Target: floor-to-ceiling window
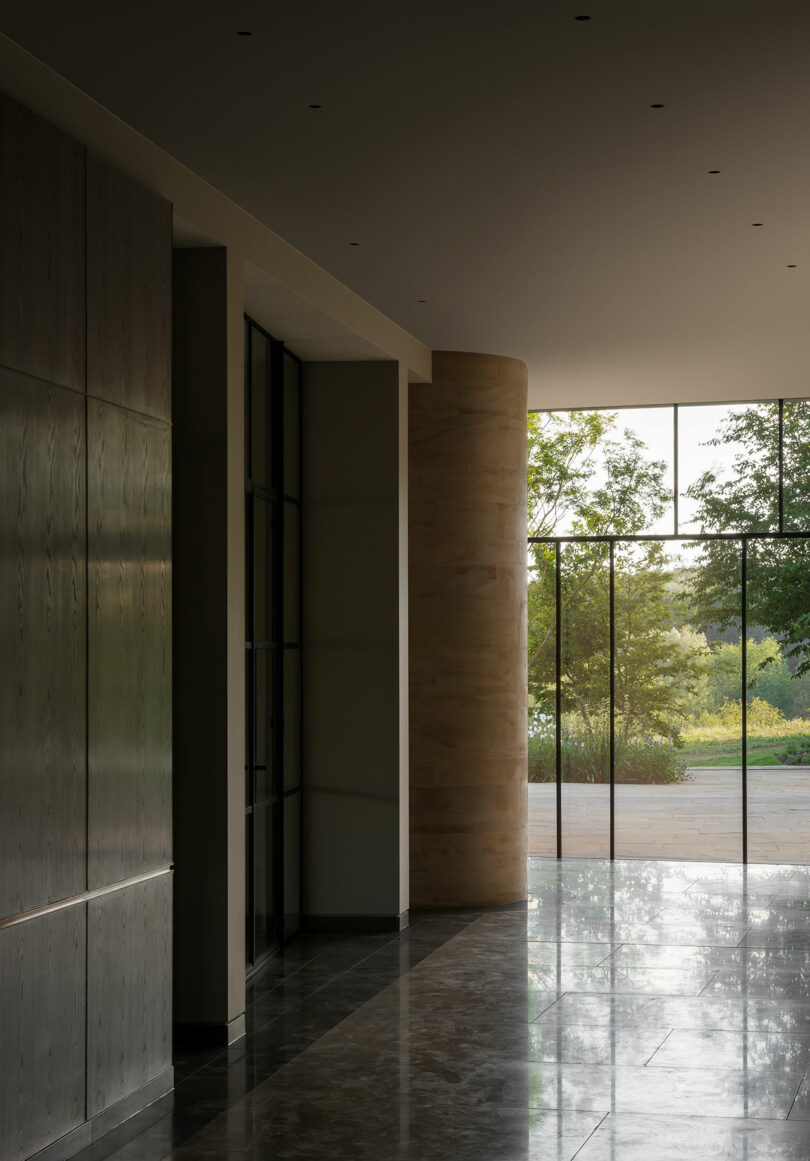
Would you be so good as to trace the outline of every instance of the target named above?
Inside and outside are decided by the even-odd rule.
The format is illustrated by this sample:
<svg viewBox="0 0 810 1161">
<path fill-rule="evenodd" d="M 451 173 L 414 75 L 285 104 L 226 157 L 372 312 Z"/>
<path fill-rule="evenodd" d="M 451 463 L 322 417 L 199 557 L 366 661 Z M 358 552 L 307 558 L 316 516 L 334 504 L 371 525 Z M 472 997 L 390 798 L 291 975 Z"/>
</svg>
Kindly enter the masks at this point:
<svg viewBox="0 0 810 1161">
<path fill-rule="evenodd" d="M 810 501 L 810 404 L 803 399 L 752 403 L 536 413 L 529 416 L 529 678 L 530 852 L 540 854 L 799 862 L 810 861 L 804 837 L 810 824 Z"/>
<path fill-rule="evenodd" d="M 255 965 L 299 929 L 301 921 L 301 565 L 300 362 L 252 320 L 245 319 L 246 607 L 246 945 L 248 965 Z"/>
</svg>

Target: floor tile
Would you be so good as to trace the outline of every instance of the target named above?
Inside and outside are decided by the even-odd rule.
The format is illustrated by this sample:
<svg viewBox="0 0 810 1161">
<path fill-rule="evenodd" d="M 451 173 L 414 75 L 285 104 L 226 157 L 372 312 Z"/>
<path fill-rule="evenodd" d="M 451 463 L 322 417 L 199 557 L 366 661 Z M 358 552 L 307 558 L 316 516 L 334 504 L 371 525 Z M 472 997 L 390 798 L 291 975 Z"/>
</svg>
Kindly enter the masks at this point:
<svg viewBox="0 0 810 1161">
<path fill-rule="evenodd" d="M 542 1108 L 567 1108 L 664 1115 L 787 1118 L 796 1094 L 798 1080 L 793 1073 L 781 1074 L 733 1070 L 686 1069 L 576 1064 L 528 1063 L 480 1072 L 459 1087 L 459 1100 L 468 1099 L 474 1089 L 480 1102 Z"/>
<path fill-rule="evenodd" d="M 806 1161 L 810 1154 L 810 1127 L 790 1122 L 756 1119 L 724 1119 L 704 1117 L 656 1117 L 610 1113 L 601 1123 L 577 1155 L 577 1161 L 683 1161 L 686 1156 L 692 1161 Z"/>
<path fill-rule="evenodd" d="M 751 1030 L 739 1031 L 718 1030 L 704 1031 L 676 1028 L 649 1061 L 650 1066 L 721 1069 L 726 1068 L 757 1071 L 764 1070 L 796 1074 L 797 1084 L 810 1065 L 810 1035 L 760 1032 Z"/>
<path fill-rule="evenodd" d="M 810 1034 L 810 1004 L 788 1004 L 763 997 L 746 1000 L 708 997 L 678 997 L 631 995 L 618 996 L 568 993 L 561 997 L 538 1017 L 539 1022 L 549 1019 L 580 1024 L 603 1024 L 619 1026 L 649 1025 L 654 1026 L 670 1025 L 676 1027 L 706 1030 L 750 1030 Z"/>
<path fill-rule="evenodd" d="M 532 1024 L 529 1029 L 528 1058 L 533 1061 L 566 1063 L 644 1065 L 659 1050 L 673 1030 L 669 1027 L 627 1027 L 593 1026 L 560 1023 L 550 1019 Z"/>
</svg>

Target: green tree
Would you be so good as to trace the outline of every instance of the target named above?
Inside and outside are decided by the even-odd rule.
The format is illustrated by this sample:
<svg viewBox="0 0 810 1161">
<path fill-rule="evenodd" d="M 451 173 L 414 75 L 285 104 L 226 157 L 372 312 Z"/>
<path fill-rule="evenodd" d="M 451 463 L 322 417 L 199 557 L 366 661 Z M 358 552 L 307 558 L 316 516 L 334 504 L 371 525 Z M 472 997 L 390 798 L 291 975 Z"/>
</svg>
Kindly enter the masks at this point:
<svg viewBox="0 0 810 1161">
<path fill-rule="evenodd" d="M 698 638 L 675 634 L 672 627 L 683 622 L 687 614 L 686 605 L 673 589 L 663 545 L 659 542 L 617 546 L 615 577 L 615 698 L 617 731 L 625 742 L 647 735 L 663 737 L 677 743 L 691 703 L 700 686 L 706 647 Z"/>
<path fill-rule="evenodd" d="M 747 663 L 749 671 L 749 699 L 757 697 L 779 710 L 788 719 L 806 716 L 810 707 L 810 674 L 795 679 L 791 674 L 778 641 L 769 636 L 760 641 L 749 639 L 747 645 Z M 721 643 L 710 652 L 705 665 L 705 679 L 702 692 L 702 712 L 717 714 L 725 702 L 739 702 L 741 695 L 742 650 L 740 643 Z"/>
<path fill-rule="evenodd" d="M 730 412 L 708 444 L 731 452 L 731 467 L 722 479 L 717 471 L 707 471 L 691 485 L 686 494 L 697 503 L 697 519 L 705 533 L 772 531 L 778 529 L 779 507 L 778 482 L 778 410 L 776 402 Z M 751 540 L 748 549 L 748 624 L 762 627 L 779 642 L 791 671 L 798 675 L 810 673 L 810 539 L 787 540 Z M 703 622 L 724 629 L 741 623 L 740 546 L 735 541 L 715 541 L 702 544 L 700 565 L 692 575 L 693 594 Z M 802 401 L 786 401 L 784 412 L 784 528 L 810 532 L 810 406 Z M 774 661 L 765 658 L 762 664 L 771 666 Z"/>
<path fill-rule="evenodd" d="M 670 494 L 664 484 L 665 462 L 650 459 L 645 444 L 633 432 L 617 430 L 617 414 L 602 412 L 538 413 L 529 417 L 529 523 L 534 536 L 551 536 L 563 529 L 574 535 L 634 535 L 662 515 Z M 683 705 L 697 679 L 696 650 L 685 656 L 683 642 L 674 640 L 667 632 L 682 613 L 671 588 L 671 575 L 660 543 L 649 543 L 629 550 L 616 549 L 617 685 L 620 729 L 624 738 L 655 735 L 676 739 L 683 719 Z M 605 732 L 609 699 L 609 546 L 604 543 L 565 543 L 561 556 L 562 652 L 562 709 L 593 736 Z M 550 724 L 555 705 L 555 549 L 547 543 L 531 547 L 529 587 L 529 693 L 535 729 Z"/>
</svg>

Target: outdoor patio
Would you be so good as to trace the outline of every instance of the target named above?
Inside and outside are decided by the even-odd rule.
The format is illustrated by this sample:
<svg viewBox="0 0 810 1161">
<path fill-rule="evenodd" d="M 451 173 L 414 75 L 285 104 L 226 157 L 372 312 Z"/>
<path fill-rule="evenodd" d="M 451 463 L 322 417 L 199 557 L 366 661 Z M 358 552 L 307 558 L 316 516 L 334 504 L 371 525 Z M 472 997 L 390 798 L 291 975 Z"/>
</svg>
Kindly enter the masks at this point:
<svg viewBox="0 0 810 1161">
<path fill-rule="evenodd" d="M 615 856 L 622 858 L 740 861 L 741 857 L 741 770 L 731 767 L 690 769 L 690 781 L 675 785 L 616 785 L 615 790 Z M 760 766 L 748 770 L 748 857 L 750 862 L 810 863 L 810 767 Z M 562 853 L 567 856 L 604 857 L 609 854 L 609 786 L 573 783 L 562 786 Z M 556 855 L 556 788 L 553 782 L 529 785 L 529 855 Z"/>
</svg>

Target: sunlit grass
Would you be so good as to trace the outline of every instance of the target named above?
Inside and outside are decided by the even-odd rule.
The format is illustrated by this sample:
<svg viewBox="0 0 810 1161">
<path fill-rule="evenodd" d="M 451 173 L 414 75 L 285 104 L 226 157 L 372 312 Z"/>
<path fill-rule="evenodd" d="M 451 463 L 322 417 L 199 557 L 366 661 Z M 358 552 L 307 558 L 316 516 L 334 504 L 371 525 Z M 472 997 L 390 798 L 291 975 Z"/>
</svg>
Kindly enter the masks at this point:
<svg viewBox="0 0 810 1161">
<path fill-rule="evenodd" d="M 810 721 L 803 719 L 794 719 L 770 725 L 765 732 L 749 732 L 747 748 L 748 765 L 772 765 L 796 763 L 805 764 L 810 760 Z M 684 745 L 680 752 L 688 766 L 739 766 L 741 759 L 741 739 L 738 731 L 718 723 L 717 725 L 704 725 L 689 727 L 682 733 Z"/>
</svg>

